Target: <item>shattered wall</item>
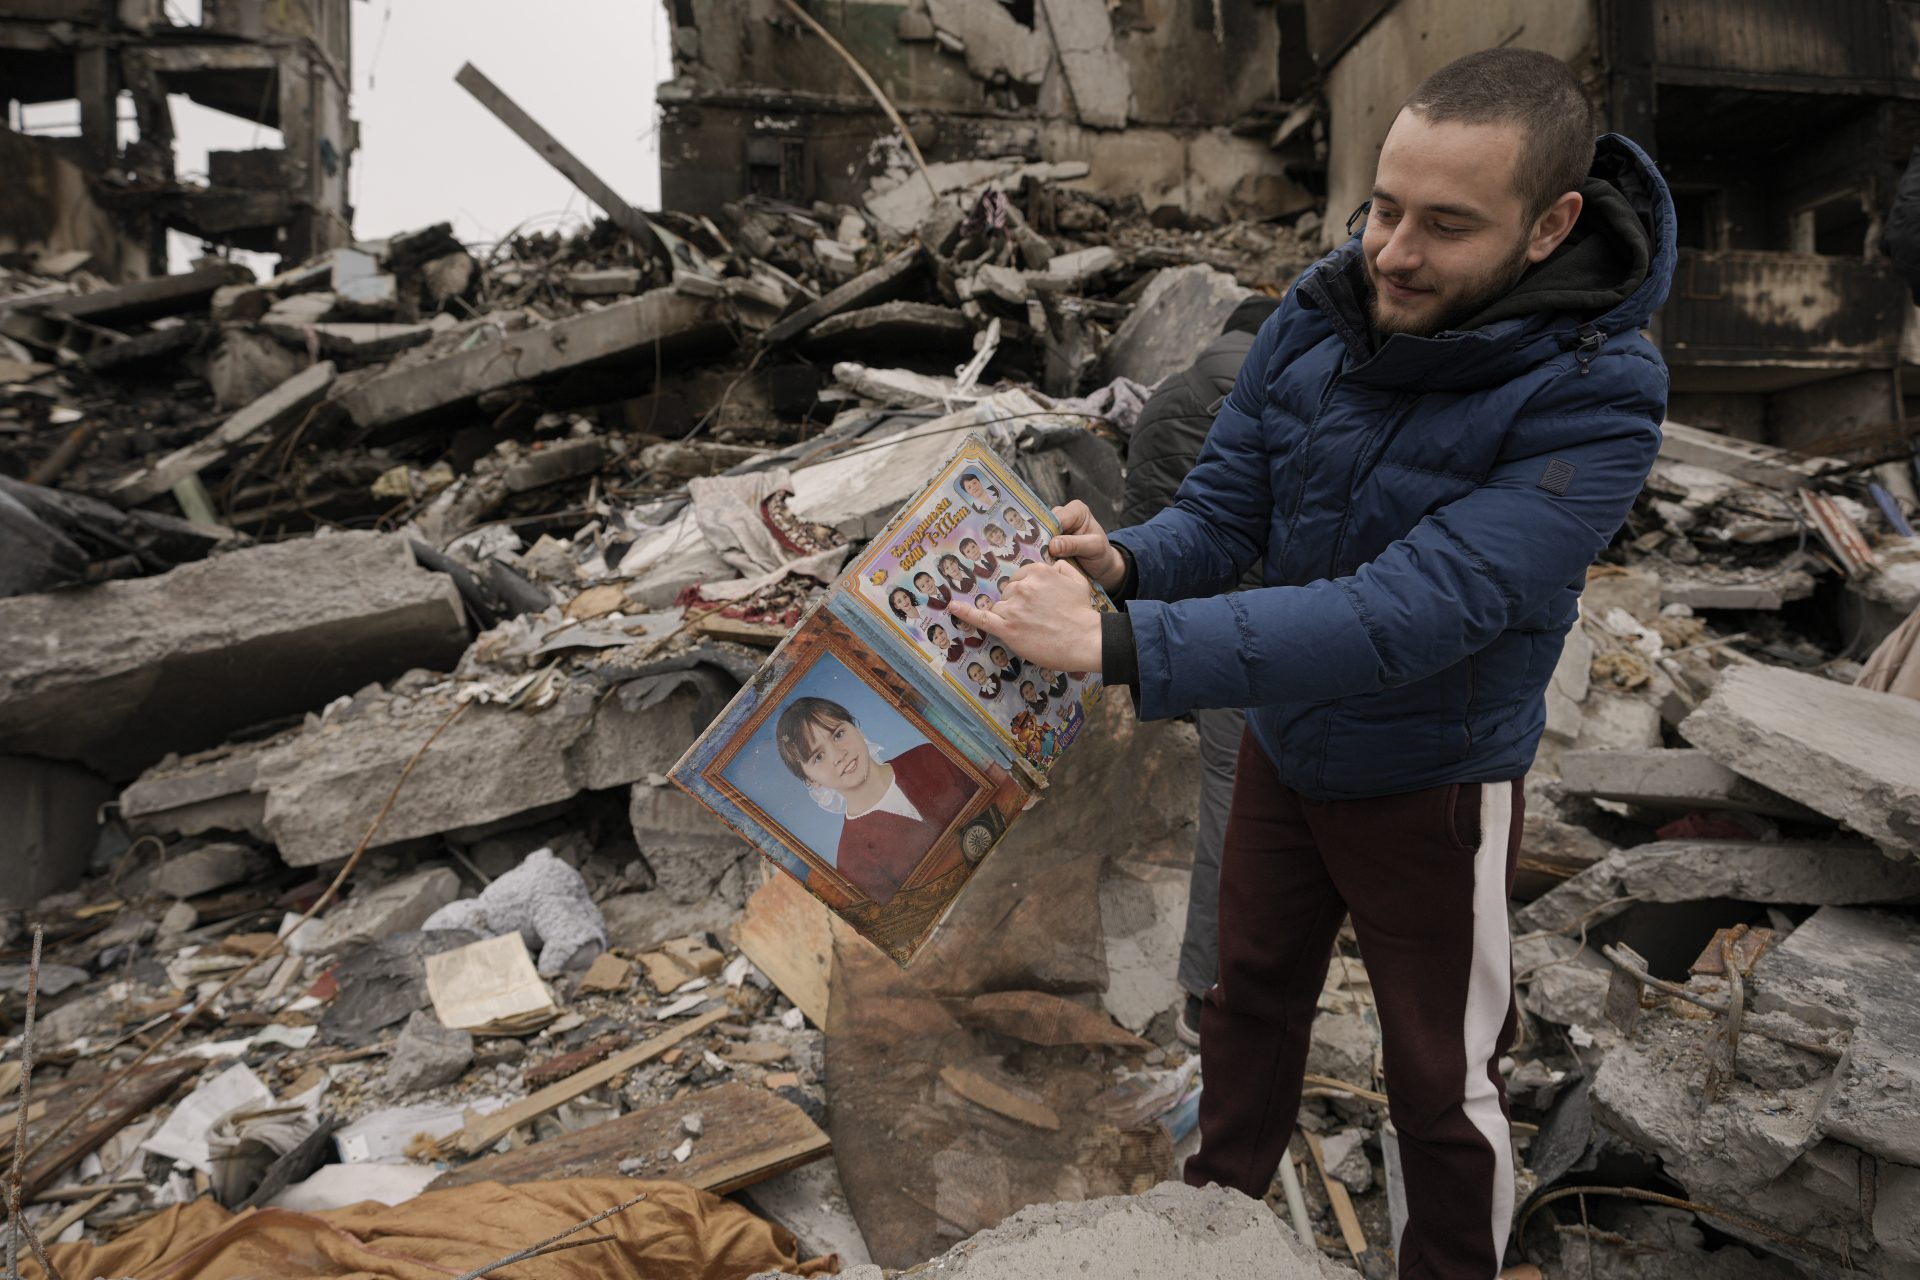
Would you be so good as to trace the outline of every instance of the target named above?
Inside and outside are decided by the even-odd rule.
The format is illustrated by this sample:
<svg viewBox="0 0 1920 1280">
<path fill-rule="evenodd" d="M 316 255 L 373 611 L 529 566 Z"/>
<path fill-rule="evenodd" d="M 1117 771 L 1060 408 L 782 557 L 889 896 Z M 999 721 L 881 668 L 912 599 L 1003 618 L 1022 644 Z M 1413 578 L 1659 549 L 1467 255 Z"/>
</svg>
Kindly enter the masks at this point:
<svg viewBox="0 0 1920 1280">
<path fill-rule="evenodd" d="M 77 119 L 13 134 L 7 140 L 9 152 L 31 153 L 26 171 L 64 183 L 61 205 L 78 211 L 46 226 L 51 201 L 0 199 L 0 244 L 47 254 L 80 250 L 94 255 L 94 268 L 113 278 L 166 273 L 166 231 L 175 229 L 216 245 L 279 253 L 295 262 L 351 240 L 347 169 L 356 138 L 348 112 L 349 0 L 283 0 L 275 5 L 206 2 L 198 25 L 181 25 L 155 0 L 107 4 L 48 4 L 38 0 L 0 2 L 0 100 L 28 107 L 70 103 Z M 169 98 L 174 95 L 281 133 L 283 146 L 211 152 L 205 176 L 177 172 Z M 79 170 L 80 182 L 52 163 L 57 160 Z M 9 162 L 9 178 L 22 169 Z"/>
<path fill-rule="evenodd" d="M 1118 195 L 1138 195 L 1148 210 L 1164 205 L 1212 217 L 1272 217 L 1300 211 L 1315 201 L 1287 175 L 1268 142 L 1279 111 L 1280 6 L 1133 0 L 1110 9 L 1102 0 L 1025 0 L 1017 5 L 950 0 L 874 0 L 816 6 L 815 16 L 854 54 L 901 111 L 929 162 L 1009 155 L 1089 165 L 1086 186 Z M 664 204 L 707 212 L 750 193 L 806 202 L 855 200 L 877 176 L 904 169 L 908 160 L 891 126 L 849 68 L 801 26 L 778 0 L 672 0 L 676 79 L 661 87 Z"/>
</svg>

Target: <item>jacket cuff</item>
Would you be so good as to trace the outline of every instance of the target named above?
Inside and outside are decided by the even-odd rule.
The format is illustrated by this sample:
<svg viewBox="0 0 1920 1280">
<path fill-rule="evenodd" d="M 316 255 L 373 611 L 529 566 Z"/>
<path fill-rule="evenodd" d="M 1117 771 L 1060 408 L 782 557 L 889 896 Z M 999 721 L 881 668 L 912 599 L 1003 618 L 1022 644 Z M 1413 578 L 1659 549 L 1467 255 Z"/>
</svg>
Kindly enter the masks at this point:
<svg viewBox="0 0 1920 1280">
<path fill-rule="evenodd" d="M 1113 540 L 1110 544 L 1119 551 L 1126 567 L 1126 571 L 1122 581 L 1118 587 L 1109 593 L 1109 597 L 1118 605 L 1135 596 L 1138 583 L 1138 567 L 1134 554 L 1122 543 Z"/>
<path fill-rule="evenodd" d="M 1116 612 L 1101 615 L 1101 673 L 1103 682 L 1109 685 L 1125 685 L 1137 695 L 1139 683 L 1138 657 L 1131 619 L 1124 613 Z"/>
</svg>

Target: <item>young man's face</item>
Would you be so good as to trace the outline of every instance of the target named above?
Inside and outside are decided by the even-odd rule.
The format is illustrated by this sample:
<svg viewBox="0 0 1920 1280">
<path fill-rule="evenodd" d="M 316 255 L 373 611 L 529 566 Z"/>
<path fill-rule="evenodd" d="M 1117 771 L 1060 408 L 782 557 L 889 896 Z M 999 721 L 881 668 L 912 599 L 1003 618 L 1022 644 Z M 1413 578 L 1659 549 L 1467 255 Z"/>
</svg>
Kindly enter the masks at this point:
<svg viewBox="0 0 1920 1280">
<path fill-rule="evenodd" d="M 979 558 L 979 546 L 973 539 L 965 539 L 959 545 L 960 553 L 969 558 Z"/>
<path fill-rule="evenodd" d="M 924 594 L 930 594 L 934 586 L 933 578 L 928 574 L 923 572 L 916 575 L 913 580 L 914 586 Z"/>
<path fill-rule="evenodd" d="M 1541 219 L 1531 219 L 1513 180 L 1524 136 L 1520 126 L 1499 124 L 1431 123 L 1415 110 L 1401 110 L 1382 147 L 1362 246 L 1367 268 L 1371 318 L 1377 332 L 1430 336 L 1466 321 L 1510 290 L 1527 264 L 1544 259 L 1560 243 L 1578 215 L 1579 197 L 1574 195 L 1571 212 L 1562 219 L 1553 205 Z"/>
<path fill-rule="evenodd" d="M 808 724 L 806 731 L 807 754 L 802 761 L 803 772 L 810 783 L 841 792 L 856 789 L 867 781 L 872 768 L 872 761 L 863 736 L 855 725 L 841 720 L 830 725 Z"/>
</svg>

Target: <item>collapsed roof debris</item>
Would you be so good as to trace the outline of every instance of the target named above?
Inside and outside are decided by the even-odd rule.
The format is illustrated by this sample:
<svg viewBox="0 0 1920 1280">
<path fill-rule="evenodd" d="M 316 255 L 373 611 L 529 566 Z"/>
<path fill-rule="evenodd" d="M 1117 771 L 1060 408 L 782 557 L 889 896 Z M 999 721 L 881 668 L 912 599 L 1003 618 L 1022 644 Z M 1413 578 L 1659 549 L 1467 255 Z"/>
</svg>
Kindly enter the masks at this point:
<svg viewBox="0 0 1920 1280">
<path fill-rule="evenodd" d="M 17 253 L 0 274 L 0 784 L 0 838 L 27 852 L 0 920 L 0 1155 L 25 1116 L 24 1221 L 66 1274 L 131 1273 L 270 1204 L 314 1216 L 260 1231 L 270 1251 L 305 1248 L 303 1233 L 407 1232 L 445 1269 L 475 1267 L 645 1191 L 633 1213 L 680 1213 L 726 1273 L 847 1265 L 1053 1275 L 1063 1249 L 1323 1277 L 1390 1268 L 1398 1170 L 1372 986 L 1350 930 L 1318 1004 L 1306 1098 L 1273 1216 L 1223 1194 L 1160 1186 L 1192 1146 L 1199 1063 L 1173 1036 L 1174 981 L 1200 772 L 1190 725 L 1138 723 L 1114 697 L 1008 848 L 989 862 L 910 972 L 893 967 L 706 817 L 663 776 L 828 582 L 967 431 L 985 433 L 1042 495 L 1116 510 L 1125 440 L 1153 385 L 1185 368 L 1251 290 L 1279 295 L 1320 250 L 1323 220 L 1289 181 L 1282 222 L 1224 221 L 1117 193 L 1112 174 L 1020 144 L 867 176 L 830 203 L 747 195 L 700 215 L 632 207 L 472 66 L 460 82 L 610 215 L 581 231 L 463 245 L 446 224 L 330 247 L 264 281 L 216 259 L 175 276 L 115 283 L 106 261 Z M 1504 1068 L 1521 1136 L 1517 1248 L 1542 1263 L 1633 1276 L 1906 1275 L 1920 1265 L 1920 1041 L 1903 987 L 1920 960 L 1920 700 L 1912 620 L 1920 597 L 1913 499 L 1876 440 L 1819 457 L 1670 421 L 1658 465 L 1623 531 L 1595 566 L 1550 692 L 1514 907 L 1524 1036 Z M 1163 89 L 1127 71 L 1123 9 L 1051 1 L 1024 6 L 908 5 L 899 36 L 950 51 L 976 94 L 1052 84 L 1084 135 L 1156 113 Z M 420 1223 L 452 1215 L 504 1228 L 449 1243 Z M 691 84 L 676 119 L 722 91 L 678 44 Z M 651 1229 L 623 1213 L 593 1230 L 634 1239 Z M 1206 132 L 1154 124 L 1191 153 Z M 1282 135 L 1325 132 L 1294 109 Z"/>
</svg>

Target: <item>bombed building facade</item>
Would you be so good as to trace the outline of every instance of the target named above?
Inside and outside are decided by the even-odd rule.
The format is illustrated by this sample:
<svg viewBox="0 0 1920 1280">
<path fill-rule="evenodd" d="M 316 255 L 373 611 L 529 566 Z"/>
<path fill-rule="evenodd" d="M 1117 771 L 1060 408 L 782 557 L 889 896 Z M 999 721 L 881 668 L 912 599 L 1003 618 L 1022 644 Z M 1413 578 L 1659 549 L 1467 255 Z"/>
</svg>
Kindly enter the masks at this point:
<svg viewBox="0 0 1920 1280">
<path fill-rule="evenodd" d="M 214 3 L 184 27 L 158 5 L 0 0 L 0 96 L 10 103 L 0 215 L 0 977 L 0 1159 L 20 1140 L 21 1275 L 145 1275 L 169 1238 L 214 1260 L 233 1238 L 292 1260 L 319 1239 L 384 1275 L 372 1238 L 405 1239 L 418 1266 L 454 1275 L 558 1246 L 554 1275 L 606 1274 L 605 1249 L 654 1270 L 669 1236 L 695 1273 L 1052 1275 L 1124 1254 L 1146 1274 L 1391 1275 L 1405 1210 L 1376 991 L 1350 929 L 1317 1001 L 1304 1105 L 1269 1197 L 1167 1186 L 1194 1145 L 1202 1062 L 1178 1033 L 1176 979 L 1202 788 L 1196 729 L 1102 699 L 1032 811 L 984 862 L 910 968 L 897 966 L 666 780 L 676 763 L 962 439 L 977 434 L 1035 494 L 1117 518 L 1141 417 L 1249 301 L 1275 300 L 1346 231 L 1399 100 L 1426 74 L 1469 50 L 1517 44 L 1559 56 L 1673 186 L 1681 268 L 1652 328 L 1673 376 L 1669 419 L 1644 492 L 1594 564 L 1549 687 L 1510 910 L 1521 1039 L 1500 1065 L 1516 1122 L 1513 1275 L 1683 1280 L 1920 1275 L 1920 695 L 1920 517 L 1908 391 L 1920 317 L 1879 244 L 1920 101 L 1913 5 L 1883 0 L 1477 0 L 666 0 L 673 77 L 659 89 L 663 208 L 640 208 L 477 64 L 453 76 L 474 119 L 545 160 L 599 212 L 572 228 L 464 244 L 449 225 L 355 226 L 348 0 Z M 172 93 L 281 131 L 283 147 L 216 153 L 208 175 L 178 173 L 165 112 Z M 167 236 L 206 246 L 189 270 L 167 273 Z M 227 251 L 277 254 L 263 278 Z M 29 124 L 70 102 L 72 129 Z"/>
</svg>

